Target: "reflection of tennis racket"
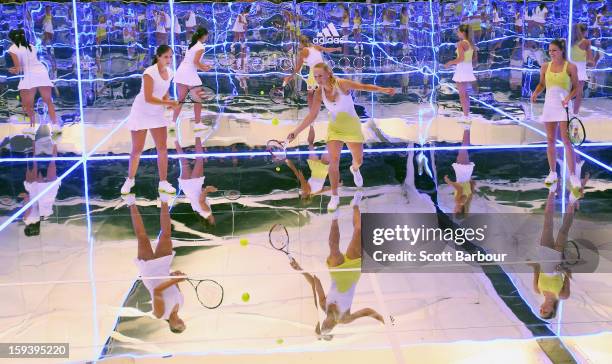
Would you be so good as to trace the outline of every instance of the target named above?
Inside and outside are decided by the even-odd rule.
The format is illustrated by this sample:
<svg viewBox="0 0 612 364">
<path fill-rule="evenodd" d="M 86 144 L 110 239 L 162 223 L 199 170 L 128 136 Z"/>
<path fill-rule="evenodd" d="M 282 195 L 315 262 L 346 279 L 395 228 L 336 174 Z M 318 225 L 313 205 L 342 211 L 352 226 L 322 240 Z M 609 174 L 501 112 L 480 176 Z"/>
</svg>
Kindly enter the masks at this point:
<svg viewBox="0 0 612 364">
<path fill-rule="evenodd" d="M 216 93 L 211 89 L 205 86 L 201 85 L 199 86 L 195 86 L 190 88 L 183 102 L 179 102 L 182 104 L 209 103 L 216 97 Z"/>
<path fill-rule="evenodd" d="M 294 259 L 289 252 L 289 237 L 288 232 L 284 225 L 280 224 L 274 224 L 271 228 L 269 232 L 269 240 L 270 244 L 273 248 L 286 254 L 290 261 Z"/>
<path fill-rule="evenodd" d="M 580 251 L 578 246 L 576 242 L 572 240 L 568 240 L 564 248 L 563 253 L 563 262 L 568 265 L 576 265 L 580 260 Z"/>
<path fill-rule="evenodd" d="M 297 79 L 289 82 L 285 82 L 280 86 L 276 86 L 271 89 L 269 93 L 270 98 L 274 103 L 279 104 L 283 104 L 293 95 L 299 99 L 304 96 L 305 92 L 298 88 L 298 84 L 299 80 Z M 306 82 L 306 80 L 301 74 L 297 74 L 300 78 Z M 291 86 L 292 82 L 294 86 Z"/>
<path fill-rule="evenodd" d="M 568 107 L 566 107 L 566 112 L 568 124 L 568 134 L 570 142 L 576 147 L 578 147 L 582 145 L 586 138 L 586 134 L 584 126 L 579 118 L 573 116 L 570 120 Z"/>
<path fill-rule="evenodd" d="M 266 149 L 271 155 L 274 162 L 284 162 L 287 157 L 286 151 L 286 147 L 288 143 L 287 141 L 282 142 L 277 140 L 269 140 L 266 145 Z"/>
<path fill-rule="evenodd" d="M 236 190 L 220 190 L 217 192 L 221 192 L 223 193 L 223 197 L 227 199 L 232 201 L 237 200 L 241 197 L 241 195 L 240 191 Z"/>
<path fill-rule="evenodd" d="M 220 306 L 223 300 L 224 296 L 224 290 L 222 286 L 217 282 L 213 280 L 207 279 L 202 280 L 186 279 L 194 288 L 199 302 L 203 306 L 210 309 L 214 309 Z"/>
</svg>

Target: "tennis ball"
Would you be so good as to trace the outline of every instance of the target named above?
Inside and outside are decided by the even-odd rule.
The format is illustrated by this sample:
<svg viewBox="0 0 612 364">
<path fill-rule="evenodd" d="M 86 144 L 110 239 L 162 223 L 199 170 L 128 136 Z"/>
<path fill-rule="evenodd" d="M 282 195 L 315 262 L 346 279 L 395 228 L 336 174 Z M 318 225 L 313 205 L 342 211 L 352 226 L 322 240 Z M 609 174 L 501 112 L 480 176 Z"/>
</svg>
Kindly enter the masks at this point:
<svg viewBox="0 0 612 364">
<path fill-rule="evenodd" d="M 264 91 L 262 89 L 260 92 L 260 95 L 264 95 Z"/>
<path fill-rule="evenodd" d="M 246 238 L 241 238 L 240 241 L 240 245 L 243 246 L 247 246 L 248 244 L 248 239 Z"/>
<path fill-rule="evenodd" d="M 18 95 L 16 95 L 16 99 L 19 100 L 20 98 L 20 96 Z"/>
<path fill-rule="evenodd" d="M 246 292 L 244 293 L 243 293 L 241 298 L 243 302 L 248 302 L 250 299 L 250 294 Z"/>
<path fill-rule="evenodd" d="M 276 167 L 275 170 L 278 172 L 280 172 L 281 168 L 280 167 Z"/>
<path fill-rule="evenodd" d="M 281 338 L 280 338 L 276 340 L 276 343 L 280 345 L 284 343 L 284 340 Z"/>
<path fill-rule="evenodd" d="M 277 118 L 273 118 L 272 120 L 272 124 L 274 125 L 278 125 L 279 123 L 279 119 Z"/>
</svg>

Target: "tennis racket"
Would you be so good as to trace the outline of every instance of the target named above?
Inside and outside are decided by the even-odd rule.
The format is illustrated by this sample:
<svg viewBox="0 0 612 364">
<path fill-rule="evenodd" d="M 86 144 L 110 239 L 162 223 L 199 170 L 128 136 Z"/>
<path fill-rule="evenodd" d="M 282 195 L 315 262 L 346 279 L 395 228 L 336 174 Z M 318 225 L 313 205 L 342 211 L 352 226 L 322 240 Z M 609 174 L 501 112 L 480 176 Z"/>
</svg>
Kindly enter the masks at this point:
<svg viewBox="0 0 612 364">
<path fill-rule="evenodd" d="M 224 296 L 224 290 L 222 286 L 217 282 L 213 280 L 209 279 L 199 280 L 191 279 L 187 278 L 186 280 L 191 284 L 195 291 L 197 296 L 198 300 L 203 307 L 210 309 L 214 309 L 220 306 L 223 300 Z"/>
<path fill-rule="evenodd" d="M 212 100 L 216 98 L 216 93 L 211 89 L 205 86 L 201 85 L 200 86 L 196 86 L 189 88 L 188 92 L 184 100 L 185 101 L 179 101 L 179 103 L 184 104 L 189 104 L 202 103 L 202 104 L 211 102 Z"/>
<path fill-rule="evenodd" d="M 576 242 L 572 240 L 568 240 L 564 248 L 563 253 L 563 260 L 564 264 L 571 265 L 575 265 L 581 260 L 580 252 L 579 248 Z"/>
<path fill-rule="evenodd" d="M 586 132 L 583 124 L 580 119 L 574 116 L 570 119 L 568 107 L 565 107 L 566 112 L 568 124 L 568 134 L 570 142 L 572 143 L 574 147 L 580 147 L 584 142 L 586 138 Z"/>
<path fill-rule="evenodd" d="M 285 226 L 281 224 L 274 224 L 271 228 L 269 232 L 269 240 L 270 244 L 273 248 L 286 254 L 289 260 L 294 260 L 289 251 L 289 237 L 288 232 Z"/>
<path fill-rule="evenodd" d="M 287 157 L 286 149 L 288 142 L 286 141 L 282 142 L 274 139 L 268 141 L 266 145 L 266 150 L 271 154 L 273 161 L 277 163 L 281 163 L 285 161 Z"/>
</svg>

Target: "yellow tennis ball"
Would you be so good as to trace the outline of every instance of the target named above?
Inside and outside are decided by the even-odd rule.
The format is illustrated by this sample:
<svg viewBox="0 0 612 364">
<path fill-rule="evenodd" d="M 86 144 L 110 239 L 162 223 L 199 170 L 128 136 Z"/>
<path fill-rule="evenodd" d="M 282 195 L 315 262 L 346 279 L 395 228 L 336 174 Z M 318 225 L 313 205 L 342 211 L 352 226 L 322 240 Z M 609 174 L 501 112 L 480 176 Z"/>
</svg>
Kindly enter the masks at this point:
<svg viewBox="0 0 612 364">
<path fill-rule="evenodd" d="M 273 118 L 272 120 L 272 124 L 274 125 L 278 125 L 279 123 L 279 119 L 277 118 Z"/>
<path fill-rule="evenodd" d="M 240 245 L 243 246 L 247 246 L 249 241 L 248 240 L 247 238 L 241 238 L 240 241 Z"/>
<path fill-rule="evenodd" d="M 19 100 L 20 98 L 20 96 L 18 95 L 16 95 L 16 99 Z"/>
<path fill-rule="evenodd" d="M 262 89 L 260 92 L 260 95 L 264 95 L 264 91 Z"/>
<path fill-rule="evenodd" d="M 280 167 L 276 167 L 275 170 L 278 172 L 280 172 L 281 168 Z"/>
<path fill-rule="evenodd" d="M 246 292 L 244 293 L 243 293 L 241 298 L 243 302 L 248 302 L 250 299 L 250 294 Z"/>
<path fill-rule="evenodd" d="M 281 338 L 280 338 L 276 340 L 276 343 L 280 345 L 284 343 L 284 340 Z"/>
</svg>

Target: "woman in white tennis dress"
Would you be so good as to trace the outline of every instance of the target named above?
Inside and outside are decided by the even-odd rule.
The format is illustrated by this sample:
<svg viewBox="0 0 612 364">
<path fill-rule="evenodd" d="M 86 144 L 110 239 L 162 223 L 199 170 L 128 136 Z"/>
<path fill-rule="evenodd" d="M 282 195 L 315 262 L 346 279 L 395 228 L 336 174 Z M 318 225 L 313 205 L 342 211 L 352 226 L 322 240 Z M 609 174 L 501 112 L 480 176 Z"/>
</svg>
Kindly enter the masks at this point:
<svg viewBox="0 0 612 364">
<path fill-rule="evenodd" d="M 576 95 L 578 83 L 577 67 L 566 60 L 566 49 L 565 40 L 555 39 L 549 45 L 550 62 L 545 63 L 541 66 L 540 81 L 531 97 L 531 103 L 536 102 L 538 96 L 545 88 L 546 92 L 544 105 L 540 121 L 545 124 L 547 139 L 547 155 L 550 171 L 544 182 L 547 187 L 556 184 L 558 179 L 556 169 L 556 151 L 557 127 L 563 143 L 570 176 L 569 180 L 571 192 L 576 198 L 580 198 L 580 181 L 576 174 L 575 152 L 572 144 L 569 139 L 567 114 L 565 109 L 572 98 Z"/>
<path fill-rule="evenodd" d="M 151 295 L 152 313 L 155 318 L 166 320 L 171 331 L 175 333 L 182 333 L 186 327 L 185 323 L 179 316 L 179 310 L 184 306 L 184 296 L 179 287 L 179 283 L 185 280 L 184 273 L 177 271 L 171 272 L 171 265 L 175 255 L 171 238 L 171 222 L 167 198 L 161 198 L 160 222 L 161 228 L 155 250 L 149 238 L 133 194 L 123 196 L 129 208 L 133 229 L 138 242 L 137 258 L 133 260 L 138 269 L 142 282 Z M 173 278 L 162 278 L 171 276 Z"/>
<path fill-rule="evenodd" d="M 198 94 L 202 89 L 197 87 L 203 85 L 197 71 L 209 71 L 211 66 L 201 63 L 201 59 L 205 49 L 204 44 L 208 37 L 208 30 L 205 28 L 199 28 L 192 36 L 191 42 L 183 60 L 177 69 L 174 81 L 177 86 L 178 99 L 180 102 L 184 101 L 189 92 L 193 100 L 198 100 Z M 194 133 L 199 134 L 204 128 L 201 122 L 201 115 L 202 105 L 199 103 L 193 103 L 195 118 Z M 176 122 L 182 107 L 180 103 L 179 106 L 174 110 L 173 121 Z"/>
<path fill-rule="evenodd" d="M 23 29 L 15 29 L 8 34 L 13 44 L 9 47 L 8 52 L 11 56 L 14 66 L 9 69 L 9 72 L 22 76 L 19 82 L 18 87 L 23 108 L 30 120 L 30 128 L 25 130 L 25 134 L 35 134 L 36 116 L 34 109 L 34 102 L 38 91 L 47 107 L 51 123 L 50 130 L 53 135 L 61 133 L 52 98 L 52 92 L 53 84 L 50 79 L 47 68 L 40 61 L 37 56 L 37 51 L 36 47 L 30 44 L 27 39 Z"/>
<path fill-rule="evenodd" d="M 473 66 L 474 46 L 470 39 L 470 25 L 464 24 L 459 26 L 457 33 L 460 40 L 457 44 L 456 49 L 456 53 L 457 57 L 453 60 L 446 63 L 445 66 L 449 67 L 452 65 L 457 65 L 452 79 L 457 83 L 460 101 L 463 113 L 463 118 L 458 121 L 463 122 L 469 122 L 469 112 L 470 110 L 469 97 L 467 93 L 467 88 L 469 83 L 476 81 L 473 71 Z"/>
<path fill-rule="evenodd" d="M 130 155 L 128 176 L 121 189 L 122 195 L 129 194 L 135 183 L 136 174 L 148 131 L 150 132 L 154 140 L 157 152 L 157 159 L 159 178 L 160 179 L 158 189 L 159 193 L 175 194 L 176 190 L 167 180 L 168 155 L 166 142 L 168 121 L 164 115 L 164 108 L 176 108 L 180 104 L 175 100 L 170 100 L 168 92 L 173 75 L 170 67 L 172 60 L 172 49 L 166 45 L 161 45 L 157 49 L 153 64 L 145 70 L 143 74 L 141 90 L 134 100 L 127 122 L 127 127 L 131 131 L 132 147 Z"/>
<path fill-rule="evenodd" d="M 327 207 L 328 212 L 334 212 L 338 208 L 339 202 L 338 190 L 340 183 L 340 174 L 339 170 L 340 154 L 344 144 L 347 144 L 352 156 L 352 163 L 349 169 L 353 176 L 354 183 L 358 187 L 363 187 L 363 179 L 359 169 L 363 161 L 363 147 L 364 139 L 360 120 L 355 109 L 351 91 L 356 90 L 384 93 L 393 96 L 396 89 L 361 83 L 350 80 L 335 77 L 330 67 L 324 63 L 320 63 L 314 66 L 314 76 L 319 87 L 315 92 L 312 103 L 309 108 L 309 112 L 302 122 L 285 138 L 289 142 L 295 139 L 298 134 L 313 123 L 320 111 L 321 104 L 324 104 L 329 114 L 329 119 L 327 134 L 327 146 L 329 158 L 329 177 L 332 191 L 332 195 Z"/>
</svg>

